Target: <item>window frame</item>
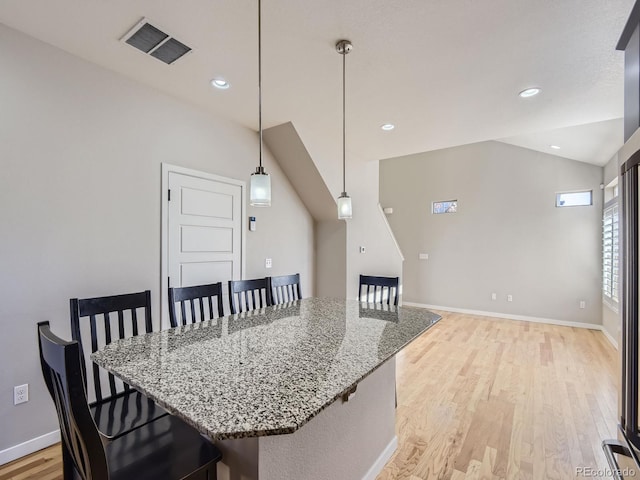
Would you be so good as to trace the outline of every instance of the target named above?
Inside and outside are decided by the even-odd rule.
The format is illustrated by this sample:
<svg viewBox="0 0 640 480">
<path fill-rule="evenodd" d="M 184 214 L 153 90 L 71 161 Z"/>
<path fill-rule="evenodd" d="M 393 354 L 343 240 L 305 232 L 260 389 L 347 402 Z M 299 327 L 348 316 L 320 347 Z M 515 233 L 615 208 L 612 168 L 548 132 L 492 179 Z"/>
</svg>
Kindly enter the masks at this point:
<svg viewBox="0 0 640 480">
<path fill-rule="evenodd" d="M 431 204 L 431 213 L 432 215 L 436 215 L 451 214 L 458 213 L 458 200 L 456 199 L 452 199 L 450 200 L 446 200 L 432 201 Z M 453 211 L 447 211 L 448 209 L 444 211 L 436 212 L 435 209 L 436 204 L 447 204 L 447 203 L 451 204 L 455 204 L 455 210 Z"/>
<path fill-rule="evenodd" d="M 601 239 L 602 243 L 602 290 L 603 302 L 610 308 L 616 312 L 618 311 L 620 292 L 620 209 L 618 201 L 618 197 L 614 197 L 605 204 L 603 208 L 602 221 L 602 235 Z"/>
<path fill-rule="evenodd" d="M 556 192 L 555 207 L 558 208 L 583 207 L 592 206 L 594 205 L 594 195 L 592 189 L 583 189 L 585 190 L 564 191 L 560 192 Z M 589 193 L 589 204 L 564 205 L 559 203 L 561 195 L 580 194 L 584 193 Z"/>
</svg>

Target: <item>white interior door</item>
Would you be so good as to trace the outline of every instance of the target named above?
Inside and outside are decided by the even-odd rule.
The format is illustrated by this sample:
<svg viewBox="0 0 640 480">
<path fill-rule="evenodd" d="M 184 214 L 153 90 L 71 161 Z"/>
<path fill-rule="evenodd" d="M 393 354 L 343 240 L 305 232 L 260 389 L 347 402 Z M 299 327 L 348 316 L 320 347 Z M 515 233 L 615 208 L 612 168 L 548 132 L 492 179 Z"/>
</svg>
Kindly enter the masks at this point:
<svg viewBox="0 0 640 480">
<path fill-rule="evenodd" d="M 228 313 L 228 280 L 242 278 L 242 253 L 243 183 L 230 179 L 202 177 L 169 170 L 168 174 L 167 211 L 167 226 L 166 233 L 168 286 L 175 287 L 188 286 L 219 282 L 223 283 L 225 313 Z"/>
</svg>

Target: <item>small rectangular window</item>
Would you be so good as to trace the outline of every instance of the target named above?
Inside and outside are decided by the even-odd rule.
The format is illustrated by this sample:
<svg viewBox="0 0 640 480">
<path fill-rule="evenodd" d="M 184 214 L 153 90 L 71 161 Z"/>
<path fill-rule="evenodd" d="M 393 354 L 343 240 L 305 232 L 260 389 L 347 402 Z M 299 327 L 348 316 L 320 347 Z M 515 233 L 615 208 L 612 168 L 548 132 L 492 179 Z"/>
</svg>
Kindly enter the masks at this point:
<svg viewBox="0 0 640 480">
<path fill-rule="evenodd" d="M 588 191 L 570 192 L 556 193 L 556 207 L 586 206 L 592 205 L 592 192 L 591 190 Z"/>
<path fill-rule="evenodd" d="M 448 201 L 438 201 L 432 203 L 432 213 L 434 214 L 457 213 L 457 200 L 450 200 Z"/>
</svg>

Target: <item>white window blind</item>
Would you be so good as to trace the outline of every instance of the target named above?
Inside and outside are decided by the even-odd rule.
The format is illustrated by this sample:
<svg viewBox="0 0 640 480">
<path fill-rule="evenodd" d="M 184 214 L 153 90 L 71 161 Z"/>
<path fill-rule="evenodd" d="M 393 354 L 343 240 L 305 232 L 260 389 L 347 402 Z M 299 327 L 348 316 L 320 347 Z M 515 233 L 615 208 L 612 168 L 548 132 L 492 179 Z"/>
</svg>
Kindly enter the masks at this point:
<svg viewBox="0 0 640 480">
<path fill-rule="evenodd" d="M 617 303 L 619 288 L 618 282 L 619 270 L 619 210 L 617 202 L 605 208 L 603 216 L 603 293 L 605 298 Z"/>
</svg>

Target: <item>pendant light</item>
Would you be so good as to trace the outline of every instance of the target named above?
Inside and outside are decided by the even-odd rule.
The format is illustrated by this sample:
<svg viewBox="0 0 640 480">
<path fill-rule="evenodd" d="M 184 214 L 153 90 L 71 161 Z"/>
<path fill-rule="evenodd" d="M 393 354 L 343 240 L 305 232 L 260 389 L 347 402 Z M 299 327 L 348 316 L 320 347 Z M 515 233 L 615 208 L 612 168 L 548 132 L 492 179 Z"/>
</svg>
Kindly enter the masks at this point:
<svg viewBox="0 0 640 480">
<path fill-rule="evenodd" d="M 345 93 L 346 89 L 346 55 L 353 49 L 351 42 L 347 40 L 340 40 L 336 45 L 337 52 L 342 55 L 343 59 L 343 106 L 342 117 L 343 163 L 343 188 L 341 194 L 337 199 L 338 219 L 347 219 L 352 218 L 352 208 L 351 199 L 346 192 L 346 129 L 345 125 L 346 109 L 346 97 Z"/>
<path fill-rule="evenodd" d="M 261 69 L 262 65 L 261 56 L 261 0 L 258 0 L 258 79 L 259 101 L 259 165 L 254 173 L 251 174 L 250 187 L 250 205 L 254 206 L 265 207 L 271 206 L 271 184 L 269 174 L 265 173 L 264 168 L 262 165 L 263 151 L 262 111 L 262 78 Z"/>
</svg>

